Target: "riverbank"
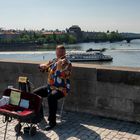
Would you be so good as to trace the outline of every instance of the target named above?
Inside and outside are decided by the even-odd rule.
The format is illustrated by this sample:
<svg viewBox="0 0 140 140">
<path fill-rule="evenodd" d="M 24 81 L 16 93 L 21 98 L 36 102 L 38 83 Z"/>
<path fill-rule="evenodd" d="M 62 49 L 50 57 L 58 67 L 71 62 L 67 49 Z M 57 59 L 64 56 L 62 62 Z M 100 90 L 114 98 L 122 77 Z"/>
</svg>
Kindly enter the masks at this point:
<svg viewBox="0 0 140 140">
<path fill-rule="evenodd" d="M 0 51 L 38 51 L 53 50 L 55 49 L 57 45 L 60 45 L 56 43 L 41 44 L 35 43 L 30 42 L 32 43 L 26 42 L 28 43 L 0 43 Z M 109 44 L 116 43 L 120 43 L 124 40 L 120 40 L 112 42 L 106 41 L 108 40 L 104 41 L 99 40 L 97 41 L 98 40 L 95 40 L 91 41 L 87 41 L 74 43 L 68 44 L 64 43 L 65 46 L 67 46 L 67 49 L 71 49 L 72 48 L 68 46 L 74 46 L 74 45 L 78 47 L 73 48 L 77 50 L 78 48 L 79 50 L 78 44 L 91 43 L 99 44 L 102 43 L 111 43 Z"/>
</svg>

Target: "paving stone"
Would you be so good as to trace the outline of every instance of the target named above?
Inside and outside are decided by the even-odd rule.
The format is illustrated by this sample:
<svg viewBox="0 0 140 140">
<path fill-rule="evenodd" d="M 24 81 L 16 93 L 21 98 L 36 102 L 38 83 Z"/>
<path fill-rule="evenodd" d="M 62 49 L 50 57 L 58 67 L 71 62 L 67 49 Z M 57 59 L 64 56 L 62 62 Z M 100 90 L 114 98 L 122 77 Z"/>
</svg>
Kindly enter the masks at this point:
<svg viewBox="0 0 140 140">
<path fill-rule="evenodd" d="M 62 120 L 61 124 L 59 120 L 57 120 L 58 124 L 57 127 L 52 130 L 48 132 L 43 130 L 45 129 L 44 128 L 47 123 L 47 116 L 39 125 L 39 129 L 36 135 L 32 137 L 27 134 L 22 133 L 18 138 L 18 140 L 68 140 L 140 140 L 140 124 L 138 124 L 122 121 L 98 117 L 84 113 L 65 112 L 63 118 L 63 122 Z M 14 130 L 15 125 L 17 124 L 17 120 L 12 120 L 12 122 L 10 122 L 8 126 L 6 140 L 16 140 L 16 134 Z M 0 122 L 1 120 L 0 127 L 0 140 L 3 139 L 5 130 L 5 125 L 2 121 L 3 117 L 1 115 L 0 118 Z"/>
</svg>

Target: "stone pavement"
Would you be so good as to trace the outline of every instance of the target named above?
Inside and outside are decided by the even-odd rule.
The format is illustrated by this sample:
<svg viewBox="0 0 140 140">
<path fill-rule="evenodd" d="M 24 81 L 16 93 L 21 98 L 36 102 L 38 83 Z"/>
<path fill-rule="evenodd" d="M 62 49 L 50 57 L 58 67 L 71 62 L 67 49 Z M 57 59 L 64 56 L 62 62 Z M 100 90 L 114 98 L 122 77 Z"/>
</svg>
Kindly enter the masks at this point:
<svg viewBox="0 0 140 140">
<path fill-rule="evenodd" d="M 44 131 L 43 130 L 43 129 L 47 122 L 46 123 L 47 118 L 41 122 L 38 128 L 38 131 L 36 135 L 32 137 L 25 133 L 21 134 L 18 138 L 18 140 L 81 140 L 130 140 L 140 140 L 140 124 L 133 123 L 116 120 L 99 117 L 87 114 L 79 113 L 68 112 L 64 112 L 62 124 L 58 121 L 58 126 L 53 130 L 48 132 Z M 14 127 L 18 121 L 14 120 L 10 123 L 9 122 L 6 140 L 16 140 L 16 136 L 14 131 Z M 3 123 L 2 122 L 2 117 L 0 117 L 0 140 L 4 139 L 3 138 L 5 128 L 5 124 Z"/>
</svg>

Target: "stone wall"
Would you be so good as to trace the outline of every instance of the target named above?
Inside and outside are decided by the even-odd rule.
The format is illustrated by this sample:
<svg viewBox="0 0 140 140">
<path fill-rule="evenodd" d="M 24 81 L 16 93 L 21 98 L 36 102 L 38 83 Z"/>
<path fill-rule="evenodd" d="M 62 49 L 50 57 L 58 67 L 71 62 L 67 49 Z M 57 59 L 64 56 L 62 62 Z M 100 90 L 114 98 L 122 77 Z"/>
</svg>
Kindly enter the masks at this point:
<svg viewBox="0 0 140 140">
<path fill-rule="evenodd" d="M 90 113 L 96 115 L 113 118 L 138 122 L 140 121 L 140 69 L 138 68 L 114 67 L 104 66 L 85 64 L 73 64 L 72 74 L 71 81 L 71 94 L 66 97 L 65 106 L 65 110 L 73 111 Z M 18 87 L 17 80 L 19 76 L 28 76 L 30 80 L 34 85 L 36 87 L 46 84 L 47 74 L 44 74 L 39 71 L 38 66 L 39 63 L 25 62 L 8 62 L 0 61 L 0 76 L 1 74 L 0 83 L 0 89 L 1 95 L 5 88 L 9 85 L 13 85 L 14 87 Z"/>
</svg>

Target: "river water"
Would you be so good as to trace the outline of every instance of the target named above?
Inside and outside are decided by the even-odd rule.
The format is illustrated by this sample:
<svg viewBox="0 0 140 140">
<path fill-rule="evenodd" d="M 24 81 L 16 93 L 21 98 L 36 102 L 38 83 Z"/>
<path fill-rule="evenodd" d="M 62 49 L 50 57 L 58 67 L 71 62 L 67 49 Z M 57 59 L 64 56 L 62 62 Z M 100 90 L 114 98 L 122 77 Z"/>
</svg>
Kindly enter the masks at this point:
<svg viewBox="0 0 140 140">
<path fill-rule="evenodd" d="M 113 61 L 111 62 L 93 62 L 91 63 L 102 65 L 121 66 L 136 67 L 140 67 L 140 40 L 134 40 L 129 44 L 125 42 L 126 41 L 115 43 L 108 43 L 110 42 L 102 43 L 84 43 L 73 45 L 66 45 L 67 51 L 67 52 L 72 51 L 85 51 L 90 48 L 96 49 L 100 49 L 104 48 L 108 49 L 103 53 L 109 55 L 110 55 L 113 57 Z M 8 59 L 13 60 L 20 60 L 39 61 L 41 62 L 49 60 L 55 57 L 55 50 L 47 50 L 45 51 L 31 51 L 13 52 L 0 52 L 0 60 Z"/>
</svg>

